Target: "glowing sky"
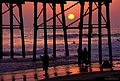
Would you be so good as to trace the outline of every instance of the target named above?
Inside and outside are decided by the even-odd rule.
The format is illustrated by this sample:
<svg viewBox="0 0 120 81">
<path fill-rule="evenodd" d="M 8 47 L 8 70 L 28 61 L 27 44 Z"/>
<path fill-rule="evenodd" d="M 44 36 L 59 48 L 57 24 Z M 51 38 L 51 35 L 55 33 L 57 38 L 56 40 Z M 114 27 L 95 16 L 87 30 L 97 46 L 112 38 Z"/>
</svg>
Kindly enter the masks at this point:
<svg viewBox="0 0 120 81">
<path fill-rule="evenodd" d="M 120 9 L 119 11 L 120 6 L 119 3 L 120 5 L 120 0 L 113 0 L 113 1 L 110 5 L 110 14 L 111 18 L 110 16 L 111 22 L 111 26 L 114 27 L 119 27 L 120 25 L 120 18 L 119 13 L 120 15 Z M 24 23 L 25 27 L 33 27 L 34 13 L 33 14 L 34 8 L 33 6 L 34 4 L 30 2 L 25 2 L 27 3 L 23 4 L 23 13 L 24 21 L 25 21 Z M 79 4 L 75 6 L 69 10 L 65 12 L 66 19 L 66 23 L 69 24 L 71 22 L 72 22 L 77 19 L 80 15 L 80 6 Z M 51 18 L 53 14 L 52 15 L 52 10 L 47 3 L 47 19 Z M 2 23 L 7 24 L 9 24 L 9 13 L 8 13 L 4 15 L 3 18 L 4 22 Z M 93 22 L 96 23 L 97 23 L 95 19 L 96 19 L 97 15 L 97 11 L 96 11 L 94 12 L 93 13 Z M 71 13 L 75 15 L 75 18 L 71 20 L 67 18 L 68 14 L 72 14 Z M 76 2 L 67 2 L 67 4 L 65 4 L 65 9 L 71 5 L 75 3 Z M 17 17 L 19 18 L 18 10 L 17 6 L 15 9 L 14 7 L 14 12 Z M 38 15 L 39 13 L 42 8 L 42 4 L 40 2 L 38 5 Z M 38 20 L 38 24 L 42 23 L 43 21 L 43 19 L 42 14 Z M 60 10 L 60 5 L 57 5 L 57 9 L 56 12 L 59 13 L 61 9 Z M 7 9 L 4 5 L 3 3 L 3 11 L 5 11 Z M 89 7 L 88 6 L 87 4 L 89 3 L 86 3 L 85 10 Z M 105 16 L 105 9 L 103 6 L 103 10 L 102 10 Z M 49 23 L 48 21 L 48 24 L 52 24 L 52 19 Z M 78 22 L 74 24 L 75 26 L 78 25 L 79 22 Z M 88 20 L 86 17 L 84 21 L 87 22 Z M 60 24 L 58 20 L 57 19 L 57 24 Z M 93 5 L 93 9 L 95 6 L 96 5 Z M 60 18 L 61 20 L 61 15 L 59 16 Z M 16 24 L 16 21 L 13 22 Z"/>
</svg>

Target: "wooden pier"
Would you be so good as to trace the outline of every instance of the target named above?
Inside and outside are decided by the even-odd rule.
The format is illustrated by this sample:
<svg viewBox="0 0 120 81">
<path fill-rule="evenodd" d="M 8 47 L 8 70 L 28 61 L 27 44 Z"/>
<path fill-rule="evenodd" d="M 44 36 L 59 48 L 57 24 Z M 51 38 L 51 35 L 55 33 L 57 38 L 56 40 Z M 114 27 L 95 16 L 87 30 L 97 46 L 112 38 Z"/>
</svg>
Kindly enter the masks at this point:
<svg viewBox="0 0 120 81">
<path fill-rule="evenodd" d="M 111 40 L 110 23 L 109 6 L 110 3 L 112 3 L 112 0 L 0 0 L 0 40 L 0 59 L 4 58 L 3 57 L 3 52 L 2 43 L 3 45 L 2 38 L 2 30 L 5 29 L 10 29 L 10 33 L 11 47 L 11 58 L 14 58 L 14 49 L 13 33 L 13 29 L 19 29 L 21 30 L 22 48 L 22 55 L 24 59 L 25 57 L 25 48 L 24 33 L 24 29 L 23 24 L 24 24 L 22 12 L 22 5 L 25 5 L 25 2 L 34 2 L 34 38 L 33 55 L 33 59 L 34 63 L 36 61 L 36 57 L 37 41 L 37 31 L 40 29 L 44 29 L 44 54 L 48 54 L 47 51 L 47 29 L 53 29 L 53 57 L 56 58 L 56 29 L 63 29 L 64 33 L 65 51 L 65 55 L 68 56 L 69 56 L 69 52 L 67 38 L 67 29 L 78 29 L 79 31 L 79 43 L 80 53 L 82 52 L 82 40 L 84 25 L 88 26 L 85 28 L 88 29 L 88 49 L 89 59 L 88 57 L 90 64 L 91 62 L 91 39 L 92 29 L 94 28 L 98 28 L 99 36 L 99 50 L 99 63 L 102 64 L 102 35 L 101 37 L 102 28 L 105 28 L 107 29 L 108 38 L 109 54 L 109 60 L 112 65 L 112 51 Z M 79 18 L 68 25 L 66 25 L 65 14 L 64 12 L 70 9 L 76 5 L 79 4 L 81 5 L 81 10 L 79 14 L 80 14 L 80 18 Z M 15 28 L 13 24 L 13 16 L 15 17 L 14 13 L 13 12 L 13 8 L 16 6 L 20 7 L 19 8 L 19 15 L 20 21 L 18 21 L 17 17 L 16 19 L 18 22 L 19 23 L 18 28 Z M 39 13 L 43 12 L 43 23 L 42 23 L 38 25 L 37 20 L 39 17 L 37 13 L 37 3 L 43 3 L 43 8 L 41 12 Z M 52 3 L 53 17 L 47 20 L 46 17 L 47 12 L 46 11 L 46 4 L 48 3 Z M 2 15 L 3 15 L 8 12 L 9 10 L 10 12 L 10 25 L 3 25 L 2 19 Z M 98 9 L 98 24 L 92 24 L 92 12 L 96 10 Z M 55 27 L 57 26 L 56 22 L 56 18 L 60 18 L 57 16 L 59 15 L 62 14 L 62 20 L 61 25 L 64 27 Z M 78 2 L 72 5 L 69 8 L 65 9 L 64 10 L 64 5 L 68 4 L 66 2 L 68 1 L 74 1 Z M 89 6 L 87 10 L 89 10 L 89 12 L 84 14 L 84 7 L 86 2 L 89 2 Z M 106 19 L 102 14 L 102 5 L 105 5 L 106 7 Z M 61 11 L 59 14 L 56 14 L 56 5 L 60 3 Z M 6 4 L 6 5 L 8 8 L 8 10 L 4 12 L 2 12 L 2 4 Z M 89 15 L 89 20 L 88 24 L 84 24 L 84 17 L 86 16 Z M 53 20 L 53 25 L 50 27 L 52 28 L 48 28 L 47 22 L 51 20 Z M 79 26 L 77 27 L 69 27 L 73 24 L 78 21 L 80 21 Z M 98 4 L 94 10 L 92 7 L 93 3 L 98 3 Z M 102 24 L 101 21 L 101 17 L 103 17 L 106 23 L 106 24 Z M 78 57 L 80 58 L 78 60 L 80 64 L 81 57 L 79 53 Z M 14 7 L 13 4 L 16 4 Z M 8 3 L 9 5 L 9 6 L 7 5 Z M 40 27 L 43 26 L 43 28 Z M 92 27 L 95 26 L 97 27 Z M 104 25 L 104 27 L 102 26 Z"/>
</svg>

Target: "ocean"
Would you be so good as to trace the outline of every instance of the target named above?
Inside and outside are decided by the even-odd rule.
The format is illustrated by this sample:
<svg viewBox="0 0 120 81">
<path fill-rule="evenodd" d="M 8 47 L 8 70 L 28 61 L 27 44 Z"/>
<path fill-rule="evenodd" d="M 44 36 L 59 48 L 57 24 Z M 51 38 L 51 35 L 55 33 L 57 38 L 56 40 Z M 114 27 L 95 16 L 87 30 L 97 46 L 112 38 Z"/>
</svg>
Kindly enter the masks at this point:
<svg viewBox="0 0 120 81">
<path fill-rule="evenodd" d="M 23 6 L 23 14 L 24 24 L 24 28 L 25 36 L 24 34 L 25 40 L 25 44 L 26 58 L 32 58 L 33 50 L 33 44 L 34 40 L 33 39 L 34 33 L 34 29 L 33 25 L 34 15 L 33 10 L 34 12 L 34 6 L 33 8 L 34 3 L 26 2 Z M 116 40 L 119 39 L 120 39 L 120 27 L 119 19 L 120 19 L 118 15 L 119 15 L 119 10 L 118 12 L 117 8 L 119 5 L 119 0 L 114 0 L 110 5 L 110 10 L 111 28 L 111 34 L 112 48 L 113 60 L 120 60 L 120 42 Z M 78 55 L 77 51 L 79 44 L 79 30 L 75 29 L 68 29 L 67 32 L 68 45 L 69 49 L 70 56 L 73 60 L 74 56 L 76 61 L 77 58 L 77 54 Z M 65 57 L 65 47 L 63 30 L 61 29 L 57 29 L 56 34 L 56 47 L 57 57 Z M 92 43 L 91 41 L 92 47 L 92 51 L 91 58 L 92 62 L 97 61 L 99 61 L 98 44 L 98 31 L 97 29 L 93 29 L 92 36 Z M 22 58 L 22 52 L 21 37 L 20 30 L 16 29 L 15 29 L 13 33 L 14 33 L 14 46 L 15 58 Z M 10 30 L 7 29 L 3 29 L 3 47 L 4 57 L 2 58 L 10 58 Z M 80 15 L 80 6 L 78 3 L 78 5 L 65 12 L 66 19 L 66 23 L 67 25 L 77 19 Z M 106 29 L 102 29 L 102 53 L 103 57 L 102 58 L 103 60 L 107 60 L 109 59 L 108 40 L 107 35 L 107 31 Z M 43 55 L 44 53 L 44 33 L 43 29 L 39 29 L 37 35 L 37 58 L 39 58 L 39 55 Z M 48 52 L 49 56 L 52 56 L 53 52 L 53 30 L 51 29 L 50 28 L 47 32 Z M 83 43 L 83 48 L 81 49 L 88 48 L 88 30 L 86 29 L 84 29 L 83 36 L 83 40 L 82 45 Z M 3 16 L 3 23 L 4 25 L 9 24 L 9 13 L 5 13 L 7 14 Z M 49 4 L 47 4 L 47 19 L 51 18 L 52 14 L 52 10 L 49 6 Z M 93 12 L 93 23 L 97 23 L 97 15 L 98 17 L 96 10 L 94 14 Z M 76 16 L 75 17 L 73 20 L 73 21 L 67 18 L 67 15 L 71 13 L 72 13 Z M 66 6 L 65 4 L 65 9 L 72 5 L 77 2 L 67 2 Z M 14 8 L 14 13 L 19 20 L 18 8 Z M 41 7 L 42 3 L 39 3 L 40 6 L 38 6 L 38 15 L 41 10 L 43 8 Z M 57 14 L 61 12 L 60 7 L 60 5 L 57 5 L 57 11 L 56 9 Z M 38 24 L 43 23 L 42 16 L 38 19 Z M 6 5 L 3 4 L 3 12 L 8 9 L 7 8 Z M 105 7 L 101 7 L 103 8 L 103 15 L 105 15 Z M 74 26 L 78 26 L 79 21 L 73 25 Z M 86 3 L 85 8 L 86 10 L 88 7 L 88 3 Z M 85 17 L 85 23 L 87 23 L 88 19 L 88 18 Z M 52 23 L 51 21 L 46 24 L 48 25 Z M 14 24 L 18 23 L 15 20 L 14 19 Z M 95 4 L 93 5 L 94 9 L 96 7 Z M 60 24 L 59 21 L 57 20 L 57 24 Z M 60 17 L 61 20 L 61 14 L 59 17 Z M 103 19 L 102 22 L 104 25 Z M 73 42 L 74 40 L 75 44 Z"/>
<path fill-rule="evenodd" d="M 68 29 L 67 32 L 68 43 L 69 51 L 71 59 L 78 59 L 76 58 L 78 54 L 77 51 L 79 44 L 79 30 L 77 29 Z M 111 27 L 111 34 L 112 48 L 113 60 L 120 60 L 120 49 L 120 42 L 116 40 L 119 39 L 120 39 L 120 32 L 119 28 L 115 28 Z M 34 29 L 29 27 L 25 27 L 25 42 L 26 58 L 32 58 L 33 50 L 33 41 L 34 35 L 33 33 Z M 65 57 L 65 47 L 63 31 L 62 29 L 57 29 L 56 34 L 56 47 L 57 57 Z M 92 62 L 99 61 L 98 44 L 98 31 L 97 29 L 93 29 L 92 38 L 92 43 L 91 41 L 92 47 L 91 45 L 92 49 L 91 60 Z M 22 52 L 21 37 L 20 30 L 16 30 L 15 28 L 14 33 L 14 47 L 15 57 L 18 58 L 22 58 Z M 3 29 L 3 46 L 4 58 L 9 58 L 10 56 L 10 30 Z M 102 59 L 105 60 L 109 60 L 109 51 L 108 44 L 107 31 L 108 30 L 104 29 L 102 31 Z M 44 53 L 44 33 L 43 29 L 39 29 L 37 35 L 37 58 L 39 58 L 39 55 L 43 55 Z M 52 56 L 53 52 L 53 31 L 52 29 L 48 29 L 47 33 L 48 51 L 49 56 Z M 86 29 L 84 29 L 83 36 L 83 49 L 86 48 L 88 48 L 88 30 Z M 74 41 L 75 43 L 72 42 Z"/>
</svg>

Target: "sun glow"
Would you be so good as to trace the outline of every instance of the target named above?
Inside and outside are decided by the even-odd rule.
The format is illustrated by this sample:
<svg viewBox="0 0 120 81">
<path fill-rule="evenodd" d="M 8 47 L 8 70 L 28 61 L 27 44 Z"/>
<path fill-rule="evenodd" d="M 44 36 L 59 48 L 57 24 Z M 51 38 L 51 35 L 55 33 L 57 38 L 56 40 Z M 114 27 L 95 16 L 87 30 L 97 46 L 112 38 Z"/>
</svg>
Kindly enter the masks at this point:
<svg viewBox="0 0 120 81">
<path fill-rule="evenodd" d="M 68 17 L 68 19 L 74 19 L 75 16 L 73 14 L 69 14 Z"/>
</svg>

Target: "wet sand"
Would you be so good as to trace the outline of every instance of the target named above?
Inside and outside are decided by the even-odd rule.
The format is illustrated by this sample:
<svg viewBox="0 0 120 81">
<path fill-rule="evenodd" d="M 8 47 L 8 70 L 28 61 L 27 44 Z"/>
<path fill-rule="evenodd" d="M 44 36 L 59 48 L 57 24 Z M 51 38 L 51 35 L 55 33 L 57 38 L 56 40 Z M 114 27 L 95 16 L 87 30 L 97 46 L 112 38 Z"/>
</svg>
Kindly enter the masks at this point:
<svg viewBox="0 0 120 81">
<path fill-rule="evenodd" d="M 20 58 L 16 58 L 18 59 L 5 59 L 1 60 L 0 58 L 0 74 L 6 72 L 17 71 L 22 70 L 33 69 L 42 68 L 42 62 L 40 58 L 38 58 L 36 62 L 32 62 L 32 58 L 24 58 L 26 59 Z M 51 60 L 50 58 L 49 67 L 55 66 L 53 67 L 63 65 L 76 64 L 77 62 L 69 60 L 64 60 L 62 61 L 58 59 L 56 60 L 52 58 Z"/>
<path fill-rule="evenodd" d="M 74 61 L 63 60 L 63 61 L 56 60 L 55 62 L 55 60 L 51 60 L 50 62 L 50 66 L 48 70 L 48 72 L 49 76 L 43 76 L 44 74 L 44 72 L 42 68 L 42 62 L 41 60 L 37 60 L 37 62 L 32 62 L 32 59 L 11 59 L 13 60 L 9 59 L 4 59 L 6 60 L 0 60 L 0 79 L 6 81 L 11 81 L 15 79 L 17 81 L 26 81 L 24 80 L 30 81 L 43 80 L 47 81 L 52 80 L 52 81 L 63 80 L 82 80 L 80 79 L 85 80 L 83 79 L 87 80 L 99 78 L 104 79 L 119 79 L 120 73 L 120 71 L 114 71 L 116 70 L 120 70 L 120 61 L 114 61 L 113 63 L 114 67 L 111 69 L 107 68 L 109 69 L 102 69 L 102 70 L 98 67 L 100 67 L 99 63 L 93 63 L 92 62 L 91 67 L 92 68 L 88 67 L 87 71 L 81 71 L 81 67 L 79 67 L 77 63 L 76 65 Z M 104 76 L 102 75 L 103 73 L 104 75 Z M 116 76 L 117 74 L 117 78 Z M 106 71 L 108 72 L 105 72 Z"/>
<path fill-rule="evenodd" d="M 73 81 L 86 80 L 96 80 L 97 81 L 102 80 L 100 81 L 107 80 L 120 80 L 120 70 L 115 70 L 113 71 L 106 71 L 94 72 L 82 73 L 73 75 L 69 75 L 57 77 L 48 79 L 40 80 L 41 81 Z"/>
</svg>

